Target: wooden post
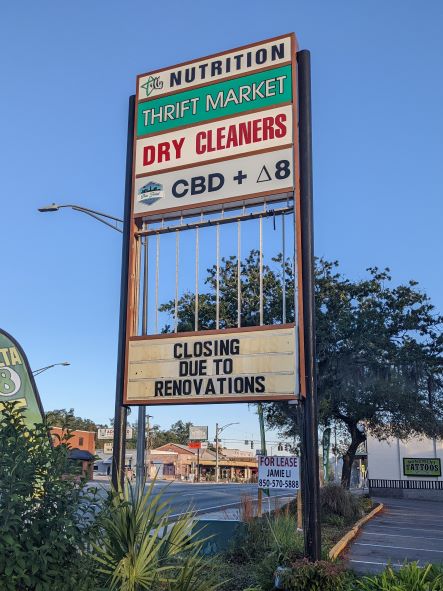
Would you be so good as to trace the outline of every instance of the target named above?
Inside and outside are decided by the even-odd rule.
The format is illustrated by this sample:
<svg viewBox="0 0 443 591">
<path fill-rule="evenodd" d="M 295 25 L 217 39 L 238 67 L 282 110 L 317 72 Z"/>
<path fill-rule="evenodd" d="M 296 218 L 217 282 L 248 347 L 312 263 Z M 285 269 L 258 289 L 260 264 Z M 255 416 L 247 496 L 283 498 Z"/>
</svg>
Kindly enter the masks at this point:
<svg viewBox="0 0 443 591">
<path fill-rule="evenodd" d="M 297 531 L 303 531 L 303 522 L 302 515 L 303 517 L 302 502 L 302 497 L 301 490 L 298 490 L 297 495 Z"/>
<path fill-rule="evenodd" d="M 263 495 L 263 491 L 260 487 L 258 490 L 258 498 L 257 513 L 258 517 L 261 517 L 262 515 L 262 505 Z"/>
</svg>

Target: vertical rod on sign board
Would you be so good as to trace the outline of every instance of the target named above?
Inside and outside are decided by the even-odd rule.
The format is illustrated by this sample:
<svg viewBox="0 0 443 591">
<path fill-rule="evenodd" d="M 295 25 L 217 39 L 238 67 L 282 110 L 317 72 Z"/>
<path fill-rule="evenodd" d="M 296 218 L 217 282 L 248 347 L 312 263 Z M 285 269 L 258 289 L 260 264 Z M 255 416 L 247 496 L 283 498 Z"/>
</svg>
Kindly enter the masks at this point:
<svg viewBox="0 0 443 591">
<path fill-rule="evenodd" d="M 220 224 L 217 224 L 216 229 L 216 329 L 219 329 L 220 324 L 220 320 L 219 307 L 220 303 L 219 299 L 220 293 Z"/>
<path fill-rule="evenodd" d="M 198 331 L 199 309 L 199 287 L 198 282 L 199 276 L 199 229 L 197 226 L 195 237 L 196 235 L 195 246 L 195 296 L 194 327 L 195 331 Z"/>
<path fill-rule="evenodd" d="M 145 452 L 146 410 L 146 406 L 140 405 L 138 408 L 137 435 L 136 448 L 136 493 L 139 498 L 143 492 L 145 479 Z M 147 329 L 148 292 L 148 235 L 142 239 L 143 249 L 143 279 L 142 302 L 142 335 L 147 335 Z"/>
<path fill-rule="evenodd" d="M 302 292 L 305 354 L 306 397 L 302 402 L 302 455 L 303 470 L 302 490 L 304 521 L 305 552 L 310 560 L 315 561 L 321 559 L 321 545 L 319 487 L 318 425 L 315 334 L 314 254 L 313 235 L 313 191 L 312 146 L 311 94 L 310 51 L 302 50 L 297 55 L 299 126 L 299 152 L 301 223 L 302 266 L 303 294 Z"/>
<path fill-rule="evenodd" d="M 260 326 L 262 326 L 264 322 L 263 305 L 263 220 L 261 216 L 259 219 L 259 314 Z"/>
<path fill-rule="evenodd" d="M 148 240 L 148 236 L 145 236 L 143 246 L 144 267 L 143 278 L 143 296 L 142 319 L 142 334 L 147 336 L 147 320 L 148 298 Z"/>
<path fill-rule="evenodd" d="M 129 99 L 126 162 L 125 185 L 124 216 L 122 250 L 119 325 L 115 404 L 112 473 L 112 485 L 116 489 L 124 485 L 124 474 L 126 441 L 127 408 L 123 405 L 125 377 L 125 359 L 127 327 L 128 284 L 129 280 L 129 257 L 131 237 L 131 211 L 132 189 L 133 149 L 135 112 L 135 95 L 131 95 Z"/>
<path fill-rule="evenodd" d="M 285 264 L 286 260 L 285 239 L 285 215 L 283 212 L 282 217 L 282 320 L 283 324 L 286 324 L 286 273 Z"/>
<path fill-rule="evenodd" d="M 237 326 L 241 328 L 241 223 L 238 219 L 237 226 Z"/>
<path fill-rule="evenodd" d="M 158 319 L 159 297 L 159 269 L 160 247 L 160 236 L 158 233 L 156 236 L 156 262 L 155 285 L 155 334 L 158 334 Z"/>
<path fill-rule="evenodd" d="M 174 319 L 175 317 L 174 324 L 174 332 L 177 332 L 178 328 L 178 305 L 179 283 L 179 239 L 180 233 L 178 229 L 176 232 L 176 258 L 175 281 L 175 306 Z"/>
</svg>

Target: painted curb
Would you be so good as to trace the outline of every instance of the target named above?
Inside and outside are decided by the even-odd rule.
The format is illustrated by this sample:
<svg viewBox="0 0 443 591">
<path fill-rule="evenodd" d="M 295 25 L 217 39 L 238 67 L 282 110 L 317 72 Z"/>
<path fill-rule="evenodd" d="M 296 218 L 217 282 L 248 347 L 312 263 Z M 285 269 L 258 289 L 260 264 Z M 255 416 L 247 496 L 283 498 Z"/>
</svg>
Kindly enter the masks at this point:
<svg viewBox="0 0 443 591">
<path fill-rule="evenodd" d="M 333 560 L 339 557 L 339 556 L 344 550 L 350 542 L 357 534 L 360 528 L 367 522 L 380 512 L 384 507 L 383 503 L 381 503 L 370 512 L 370 513 L 359 520 L 355 523 L 351 530 L 344 535 L 333 547 L 329 552 L 329 558 Z"/>
</svg>

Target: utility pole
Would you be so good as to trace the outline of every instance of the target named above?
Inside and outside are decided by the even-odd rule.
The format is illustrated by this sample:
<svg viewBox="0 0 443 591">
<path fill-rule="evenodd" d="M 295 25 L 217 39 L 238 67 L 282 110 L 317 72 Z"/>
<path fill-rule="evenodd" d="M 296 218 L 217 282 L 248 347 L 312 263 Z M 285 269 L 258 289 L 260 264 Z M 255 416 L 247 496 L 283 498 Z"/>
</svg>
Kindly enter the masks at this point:
<svg viewBox="0 0 443 591">
<path fill-rule="evenodd" d="M 219 455 L 218 438 L 219 430 L 218 423 L 216 423 L 216 472 L 215 477 L 217 484 L 219 481 Z"/>
<path fill-rule="evenodd" d="M 230 426 L 237 424 L 239 424 L 238 422 L 234 422 L 225 425 L 221 427 L 220 428 L 217 422 L 216 425 L 216 438 L 215 436 L 216 442 L 216 482 L 219 482 L 219 435 L 223 431 Z"/>
</svg>

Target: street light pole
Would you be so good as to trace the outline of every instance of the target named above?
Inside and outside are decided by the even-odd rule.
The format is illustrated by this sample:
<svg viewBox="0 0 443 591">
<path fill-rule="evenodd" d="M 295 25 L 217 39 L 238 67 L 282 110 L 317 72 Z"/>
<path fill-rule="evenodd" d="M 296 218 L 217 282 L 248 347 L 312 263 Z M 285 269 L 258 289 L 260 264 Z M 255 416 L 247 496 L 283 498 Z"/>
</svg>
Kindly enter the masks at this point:
<svg viewBox="0 0 443 591">
<path fill-rule="evenodd" d="M 218 426 L 218 423 L 216 423 L 216 472 L 215 476 L 217 484 L 219 481 L 219 434 L 224 430 L 230 426 L 237 424 L 239 424 L 238 422 L 234 422 L 225 425 L 221 427 Z"/>
</svg>

